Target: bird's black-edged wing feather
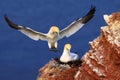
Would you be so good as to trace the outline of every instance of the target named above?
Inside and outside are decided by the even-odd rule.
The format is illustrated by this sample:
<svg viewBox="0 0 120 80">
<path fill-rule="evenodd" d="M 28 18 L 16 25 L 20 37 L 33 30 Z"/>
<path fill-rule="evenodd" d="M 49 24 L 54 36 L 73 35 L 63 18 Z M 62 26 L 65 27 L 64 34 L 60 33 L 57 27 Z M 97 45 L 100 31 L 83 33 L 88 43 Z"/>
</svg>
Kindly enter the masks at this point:
<svg viewBox="0 0 120 80">
<path fill-rule="evenodd" d="M 85 23 L 86 23 L 90 20 L 91 20 L 94 15 L 95 11 L 96 11 L 96 7 L 92 6 L 88 13 L 83 17 L 78 19 L 70 24 L 69 26 L 60 31 L 60 39 L 64 37 L 64 36 L 68 37 L 75 33 L 83 27 Z"/>
<path fill-rule="evenodd" d="M 7 16 L 6 15 L 4 16 L 5 20 L 10 27 L 14 29 L 18 30 L 30 38 L 34 40 L 39 40 L 39 39 L 43 40 L 47 40 L 46 34 L 41 33 L 31 29 L 27 27 L 21 26 L 18 25 L 9 20 Z"/>
</svg>

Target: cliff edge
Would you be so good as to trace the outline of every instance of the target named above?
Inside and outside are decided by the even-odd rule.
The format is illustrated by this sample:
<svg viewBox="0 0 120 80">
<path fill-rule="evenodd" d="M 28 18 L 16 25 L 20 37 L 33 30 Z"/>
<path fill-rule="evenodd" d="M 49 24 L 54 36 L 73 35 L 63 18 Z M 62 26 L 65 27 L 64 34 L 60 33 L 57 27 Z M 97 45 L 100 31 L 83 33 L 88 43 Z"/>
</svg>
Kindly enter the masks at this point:
<svg viewBox="0 0 120 80">
<path fill-rule="evenodd" d="M 107 26 L 105 26 L 101 27 L 101 32 L 100 36 L 99 36 L 91 42 L 89 42 L 90 46 L 90 50 L 82 57 L 81 61 L 72 62 L 68 64 L 64 64 L 59 62 L 59 60 L 52 60 L 47 64 L 39 70 L 39 74 L 37 78 L 37 80 L 119 80 L 120 78 L 120 12 L 117 12 L 110 15 L 104 15 L 104 19 L 107 24 Z"/>
</svg>

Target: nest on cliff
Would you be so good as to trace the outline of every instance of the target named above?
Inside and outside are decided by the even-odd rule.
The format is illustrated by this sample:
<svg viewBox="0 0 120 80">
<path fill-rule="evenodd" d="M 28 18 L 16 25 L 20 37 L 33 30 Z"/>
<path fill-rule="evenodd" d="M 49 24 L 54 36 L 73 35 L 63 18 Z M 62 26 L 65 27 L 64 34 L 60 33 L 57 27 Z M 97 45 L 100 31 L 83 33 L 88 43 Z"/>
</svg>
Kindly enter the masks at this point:
<svg viewBox="0 0 120 80">
<path fill-rule="evenodd" d="M 59 64 L 65 64 L 71 66 L 69 67 L 81 66 L 82 62 L 79 58 L 79 60 L 71 61 L 70 61 L 66 63 L 61 62 L 60 60 L 61 59 L 57 57 L 53 59 L 55 61 Z"/>
</svg>

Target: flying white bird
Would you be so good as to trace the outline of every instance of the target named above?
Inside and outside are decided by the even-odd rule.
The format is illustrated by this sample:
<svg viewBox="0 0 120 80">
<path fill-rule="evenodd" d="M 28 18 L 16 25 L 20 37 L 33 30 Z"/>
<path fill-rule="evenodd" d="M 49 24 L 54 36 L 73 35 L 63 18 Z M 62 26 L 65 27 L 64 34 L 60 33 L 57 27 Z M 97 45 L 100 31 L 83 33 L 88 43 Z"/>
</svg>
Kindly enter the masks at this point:
<svg viewBox="0 0 120 80">
<path fill-rule="evenodd" d="M 70 52 L 71 48 L 71 44 L 65 44 L 63 52 L 61 58 L 60 56 L 60 61 L 64 63 L 67 63 L 71 61 L 75 61 L 79 59 L 79 56 L 77 54 L 73 53 Z"/>
<path fill-rule="evenodd" d="M 7 16 L 6 15 L 4 16 L 5 20 L 11 28 L 13 28 L 21 32 L 30 38 L 37 41 L 38 40 L 43 40 L 48 42 L 48 46 L 50 50 L 57 51 L 58 51 L 57 46 L 57 41 L 63 38 L 64 37 L 69 37 L 75 33 L 83 27 L 85 23 L 86 24 L 90 19 L 91 21 L 91 19 L 94 15 L 96 9 L 94 8 L 96 7 L 91 7 L 91 9 L 89 11 L 84 17 L 80 18 L 73 22 L 65 28 L 61 30 L 59 30 L 59 28 L 55 26 L 52 26 L 49 31 L 49 32 L 45 34 L 41 32 L 38 32 L 27 27 L 21 26 L 16 24 L 9 20 Z"/>
</svg>

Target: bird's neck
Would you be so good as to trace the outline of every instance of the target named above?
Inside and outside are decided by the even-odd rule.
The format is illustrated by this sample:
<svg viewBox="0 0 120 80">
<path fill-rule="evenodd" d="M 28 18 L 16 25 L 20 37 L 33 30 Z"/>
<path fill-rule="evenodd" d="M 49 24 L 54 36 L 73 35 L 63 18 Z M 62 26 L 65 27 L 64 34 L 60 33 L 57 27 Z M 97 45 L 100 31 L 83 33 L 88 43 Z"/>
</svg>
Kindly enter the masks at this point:
<svg viewBox="0 0 120 80">
<path fill-rule="evenodd" d="M 64 50 L 63 53 L 63 55 L 70 55 L 70 50 Z"/>
<path fill-rule="evenodd" d="M 50 32 L 48 32 L 49 37 L 52 38 L 57 38 L 59 34 L 54 34 Z"/>
</svg>

